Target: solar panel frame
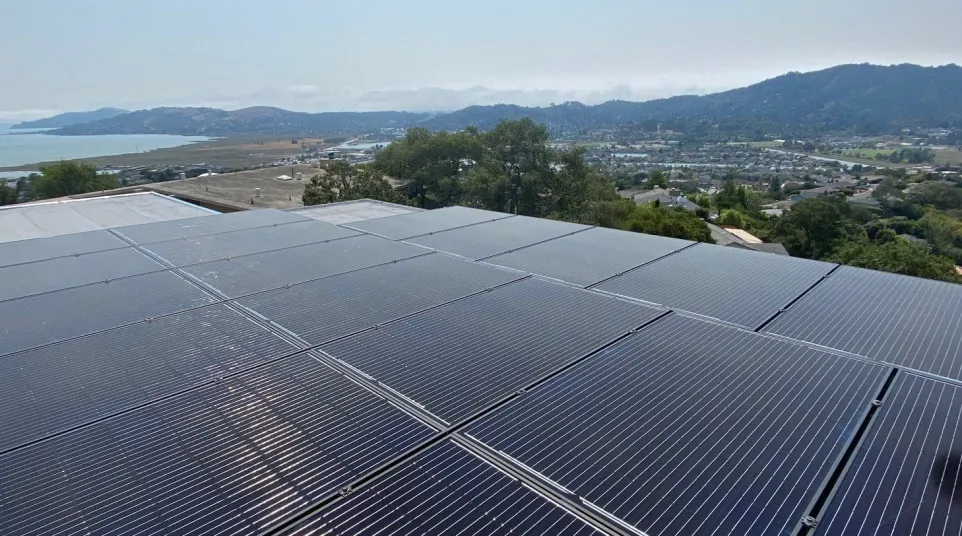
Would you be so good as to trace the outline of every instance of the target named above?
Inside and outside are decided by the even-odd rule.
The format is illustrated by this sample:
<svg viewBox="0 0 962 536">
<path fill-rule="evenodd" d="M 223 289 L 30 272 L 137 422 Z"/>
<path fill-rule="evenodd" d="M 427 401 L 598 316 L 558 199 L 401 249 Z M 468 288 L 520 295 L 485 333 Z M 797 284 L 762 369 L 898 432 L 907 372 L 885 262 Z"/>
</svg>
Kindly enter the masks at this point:
<svg viewBox="0 0 962 536">
<path fill-rule="evenodd" d="M 738 329 L 671 314 L 598 353 L 467 427 L 464 433 L 513 458 L 601 508 L 652 535 L 789 533 L 798 527 L 812 499 L 848 445 L 888 375 L 889 369 L 869 362 L 839 357 Z"/>
<path fill-rule="evenodd" d="M 195 265 L 182 268 L 184 272 L 230 297 L 237 297 L 335 275 L 430 253 L 429 251 L 418 247 L 369 235 L 360 235 L 343 239 L 295 247 Z"/>
<path fill-rule="evenodd" d="M 811 288 L 837 266 L 829 263 L 699 243 L 694 246 L 665 257 L 596 285 L 594 289 L 662 305 L 674 309 L 682 310 L 754 329 L 758 327 Z"/>
<path fill-rule="evenodd" d="M 0 326 L 0 356 L 97 332 L 155 317 L 210 304 L 216 300 L 208 294 L 169 271 L 161 271 L 117 280 L 105 285 L 88 285 L 0 302 L 0 318 L 4 319 Z"/>
<path fill-rule="evenodd" d="M 128 247 L 128 244 L 106 231 L 98 230 L 44 238 L 38 238 L 9 242 L 0 242 L 0 267 L 41 261 L 58 257 L 73 256 L 108 250 Z"/>
<path fill-rule="evenodd" d="M 436 254 L 429 254 L 400 261 L 255 295 L 237 300 L 241 304 L 289 330 L 311 345 L 320 344 L 481 291 L 517 280 L 524 275 Z"/>
<path fill-rule="evenodd" d="M 446 440 L 432 447 L 370 485 L 327 507 L 294 530 L 286 533 L 295 536 L 318 536 L 322 534 L 421 534 L 444 535 L 462 534 L 582 536 L 603 534 L 532 491 L 487 463 Z"/>
<path fill-rule="evenodd" d="M 838 484 L 818 522 L 818 533 L 827 536 L 857 534 L 956 534 L 962 532 L 962 502 L 959 497 L 962 480 L 962 386 L 899 371 L 863 440 Z"/>
<path fill-rule="evenodd" d="M 122 532 L 168 534 L 194 532 L 217 534 L 255 533 L 337 489 L 432 435 L 430 429 L 375 395 L 303 354 L 184 393 L 0 456 L 0 493 L 16 492 L 0 504 L 0 532 L 19 535 L 27 528 L 38 534 L 60 534 L 81 527 L 88 533 Z"/>
<path fill-rule="evenodd" d="M 413 237 L 510 217 L 514 215 L 458 206 L 453 206 L 434 210 L 418 212 L 345 224 L 345 227 L 398 240 L 408 239 Z"/>
<path fill-rule="evenodd" d="M 962 381 L 962 286 L 954 284 L 842 266 L 823 282 L 767 325 L 763 331 L 845 351 L 896 365 Z"/>
<path fill-rule="evenodd" d="M 599 227 L 595 227 L 488 258 L 484 262 L 544 276 L 581 286 L 587 287 L 639 266 L 693 245 L 691 241 L 638 233 L 632 233 Z"/>
<path fill-rule="evenodd" d="M 75 257 L 60 257 L 37 262 L 0 268 L 0 302 L 23 297 L 50 292 L 163 270 L 163 266 L 133 248 L 122 248 L 91 253 Z"/>
<path fill-rule="evenodd" d="M 482 259 L 574 233 L 587 230 L 590 226 L 566 222 L 521 216 L 514 216 L 408 239 L 407 241 L 425 247 L 454 254 L 474 260 Z"/>
<path fill-rule="evenodd" d="M 260 209 L 258 210 L 244 211 L 149 223 L 114 228 L 111 231 L 119 234 L 133 242 L 140 245 L 171 240 L 196 237 L 227 232 L 300 222 L 314 221 L 293 213 L 272 209 Z"/>
<path fill-rule="evenodd" d="M 664 314 L 658 310 L 562 285 L 531 279 L 525 279 L 320 347 L 324 352 L 367 374 L 419 404 L 427 411 L 449 423 L 457 422 L 473 413 Z"/>
</svg>

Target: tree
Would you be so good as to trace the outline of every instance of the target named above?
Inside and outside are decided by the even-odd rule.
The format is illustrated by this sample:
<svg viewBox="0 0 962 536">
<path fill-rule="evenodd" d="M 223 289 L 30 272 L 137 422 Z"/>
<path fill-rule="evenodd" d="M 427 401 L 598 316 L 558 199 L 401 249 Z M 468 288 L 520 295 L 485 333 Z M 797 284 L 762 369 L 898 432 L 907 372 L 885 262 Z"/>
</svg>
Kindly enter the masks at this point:
<svg viewBox="0 0 962 536">
<path fill-rule="evenodd" d="M 552 152 L 547 144 L 550 138 L 547 128 L 527 118 L 515 121 L 500 121 L 495 128 L 484 135 L 484 157 L 507 178 L 508 192 L 508 203 L 507 212 L 518 214 L 535 214 L 539 185 L 551 172 Z"/>
<path fill-rule="evenodd" d="M 773 233 L 776 240 L 783 243 L 791 255 L 816 259 L 821 259 L 829 255 L 841 244 L 852 241 L 867 241 L 867 236 L 864 229 L 853 220 L 851 207 L 844 196 L 833 196 L 829 195 L 805 200 L 793 205 L 791 211 L 779 218 L 775 225 Z"/>
<path fill-rule="evenodd" d="M 17 201 L 17 191 L 13 188 L 6 186 L 6 184 L 0 184 L 0 206 L 4 205 L 15 204 Z"/>
<path fill-rule="evenodd" d="M 305 206 L 361 199 L 374 199 L 402 204 L 407 202 L 406 197 L 395 190 L 387 180 L 383 178 L 378 171 L 371 169 L 360 169 L 342 161 L 336 161 L 327 170 L 325 174 L 315 175 L 305 186 L 302 201 Z"/>
<path fill-rule="evenodd" d="M 67 196 L 117 188 L 118 184 L 116 177 L 98 173 L 95 167 L 86 164 L 64 161 L 58 163 L 41 167 L 41 175 L 31 181 L 35 197 L 39 199 L 43 199 Z"/>
<path fill-rule="evenodd" d="M 771 180 L 770 185 L 770 191 L 777 199 L 782 195 L 782 184 L 780 179 L 775 175 Z"/>
<path fill-rule="evenodd" d="M 649 176 L 642 187 L 647 190 L 651 190 L 658 188 L 668 189 L 670 186 L 666 173 L 662 170 L 654 170 Z"/>
<path fill-rule="evenodd" d="M 740 212 L 733 209 L 727 209 L 722 212 L 717 222 L 722 225 L 727 225 L 742 229 L 746 228 L 746 217 Z"/>
<path fill-rule="evenodd" d="M 621 227 L 624 230 L 692 240 L 702 242 L 713 243 L 709 230 L 705 222 L 692 213 L 682 208 L 676 207 L 671 209 L 659 206 L 649 205 L 645 206 L 636 206 Z"/>
<path fill-rule="evenodd" d="M 954 262 L 950 258 L 931 254 L 925 245 L 910 243 L 902 239 L 897 239 L 880 245 L 864 242 L 845 244 L 826 260 L 848 265 L 919 277 L 957 282 L 959 279 L 955 272 Z"/>
</svg>

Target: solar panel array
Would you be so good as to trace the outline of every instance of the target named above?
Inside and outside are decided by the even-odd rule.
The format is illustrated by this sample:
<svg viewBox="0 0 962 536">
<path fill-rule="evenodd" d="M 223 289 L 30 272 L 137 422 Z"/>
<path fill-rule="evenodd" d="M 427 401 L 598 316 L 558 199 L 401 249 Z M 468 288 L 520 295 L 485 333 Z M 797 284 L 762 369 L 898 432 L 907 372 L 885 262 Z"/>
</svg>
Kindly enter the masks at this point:
<svg viewBox="0 0 962 536">
<path fill-rule="evenodd" d="M 630 534 L 670 535 L 709 534 L 958 534 L 962 527 L 962 325 L 962 287 L 769 254 L 458 207 L 398 215 L 337 226 L 270 209 L 0 244 L 0 531 L 4 534 Z"/>
</svg>

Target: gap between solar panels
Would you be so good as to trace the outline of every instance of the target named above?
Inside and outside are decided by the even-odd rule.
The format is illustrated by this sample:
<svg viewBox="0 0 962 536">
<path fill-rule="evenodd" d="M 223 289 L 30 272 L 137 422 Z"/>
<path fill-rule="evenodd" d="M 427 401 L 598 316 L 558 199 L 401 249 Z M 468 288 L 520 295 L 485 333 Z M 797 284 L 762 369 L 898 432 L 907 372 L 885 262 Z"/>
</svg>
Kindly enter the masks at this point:
<svg viewBox="0 0 962 536">
<path fill-rule="evenodd" d="M 507 463 L 504 458 L 495 460 L 490 454 L 480 452 L 467 438 L 460 436 L 458 432 L 510 403 L 540 385 L 575 367 L 640 330 L 644 329 L 671 315 L 671 311 L 664 311 L 659 315 L 552 371 L 455 423 L 451 424 L 436 436 L 416 446 L 360 477 L 351 484 L 263 531 L 260 536 L 273 536 L 291 533 L 309 521 L 312 516 L 352 494 L 371 485 L 387 475 L 395 468 L 415 458 L 421 453 L 450 438 L 488 462 L 497 461 L 495 467 L 575 515 L 610 534 L 620 536 L 645 536 L 636 529 L 626 530 L 624 523 L 587 506 L 579 500 L 573 500 L 570 492 L 559 486 L 548 484 L 536 474 Z M 366 379 L 371 377 L 349 366 L 345 370 L 351 370 L 352 374 L 360 374 Z M 419 413 L 423 409 L 415 403 L 414 411 Z M 376 387 L 381 390 L 384 386 L 378 383 Z M 406 401 L 411 400 L 404 396 L 401 401 Z"/>
<path fill-rule="evenodd" d="M 880 387 L 872 404 L 863 415 L 859 425 L 846 447 L 834 463 L 834 468 L 826 477 L 819 490 L 806 510 L 807 514 L 793 534 L 795 536 L 815 535 L 818 524 L 837 491 L 839 485 L 850 468 L 872 424 L 877 418 L 878 411 L 884 402 L 886 396 L 896 377 L 900 373 L 898 368 L 893 367 Z"/>
<path fill-rule="evenodd" d="M 817 287 L 820 284 L 830 277 L 839 269 L 841 265 L 836 265 L 827 273 L 784 306 L 754 329 L 755 332 L 760 332 L 769 324 Z"/>
<path fill-rule="evenodd" d="M 611 276 L 586 286 L 585 288 L 609 295 L 613 295 L 612 294 L 593 288 L 611 280 L 622 276 L 635 270 L 640 269 L 669 257 L 675 255 L 695 246 L 700 243 L 696 242 L 683 247 L 657 258 Z"/>
</svg>

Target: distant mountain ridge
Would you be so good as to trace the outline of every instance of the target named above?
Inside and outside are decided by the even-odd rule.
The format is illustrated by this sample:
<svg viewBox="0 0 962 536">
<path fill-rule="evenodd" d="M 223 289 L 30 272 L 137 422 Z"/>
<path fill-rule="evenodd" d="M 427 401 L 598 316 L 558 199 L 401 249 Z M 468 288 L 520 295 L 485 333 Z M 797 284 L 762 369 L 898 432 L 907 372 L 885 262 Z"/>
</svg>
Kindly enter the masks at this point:
<svg viewBox="0 0 962 536">
<path fill-rule="evenodd" d="M 69 112 L 60 114 L 47 118 L 31 121 L 22 122 L 14 125 L 9 128 L 16 129 L 49 128 L 58 128 L 107 119 L 129 113 L 128 110 L 107 107 L 91 111 L 75 112 Z"/>
<path fill-rule="evenodd" d="M 458 130 L 472 125 L 487 130 L 501 120 L 526 117 L 564 131 L 579 131 L 635 125 L 650 131 L 660 127 L 695 134 L 735 132 L 793 133 L 839 131 L 854 131 L 866 133 L 893 132 L 905 127 L 962 127 L 962 67 L 955 65 L 928 67 L 907 64 L 890 66 L 862 64 L 840 66 L 809 73 L 793 72 L 743 88 L 702 96 L 680 96 L 643 102 L 611 101 L 593 106 L 573 102 L 547 107 L 525 107 L 513 105 L 471 106 L 455 112 L 438 115 L 402 112 L 345 112 L 312 114 L 259 106 L 230 112 L 211 108 L 160 108 L 138 111 L 96 121 L 68 126 L 52 133 L 67 135 L 152 133 L 221 136 L 250 134 L 271 135 L 295 135 L 358 132 L 380 128 L 421 126 L 435 130 Z"/>
</svg>

